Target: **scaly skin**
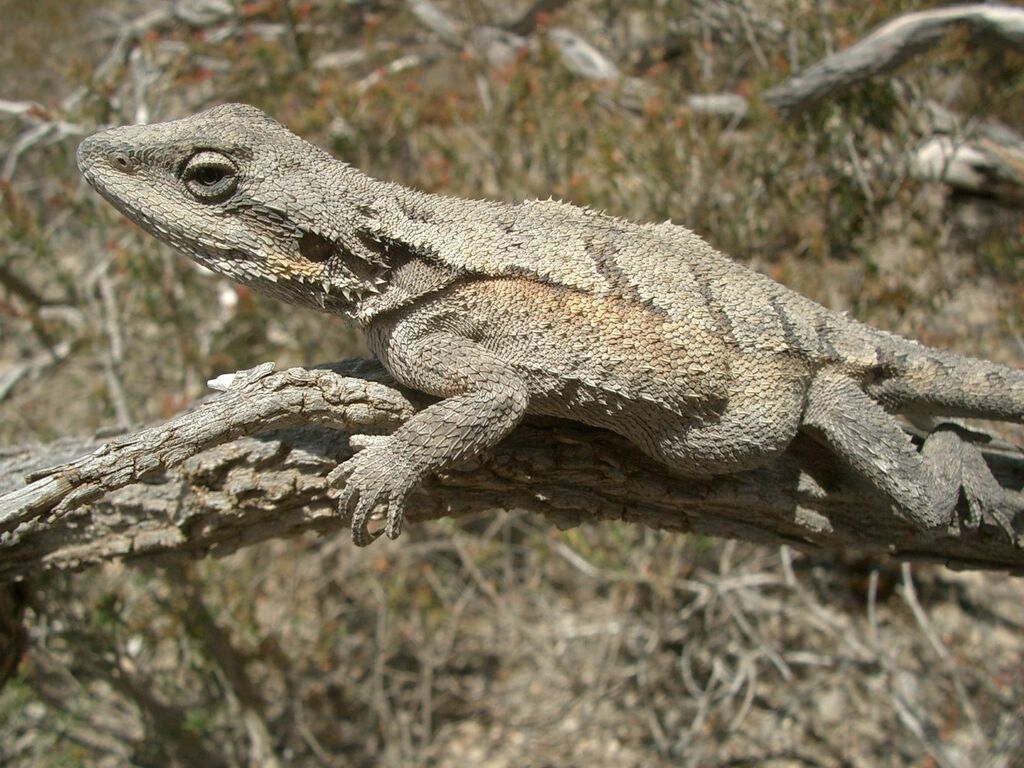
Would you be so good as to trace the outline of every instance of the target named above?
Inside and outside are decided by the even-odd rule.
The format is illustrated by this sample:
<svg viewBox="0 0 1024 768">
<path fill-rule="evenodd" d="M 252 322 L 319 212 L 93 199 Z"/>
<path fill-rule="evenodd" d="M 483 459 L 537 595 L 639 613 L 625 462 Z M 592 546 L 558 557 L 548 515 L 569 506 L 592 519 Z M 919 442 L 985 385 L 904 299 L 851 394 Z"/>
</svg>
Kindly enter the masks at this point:
<svg viewBox="0 0 1024 768">
<path fill-rule="evenodd" d="M 81 172 L 101 194 L 142 227 L 219 273 L 286 301 L 343 315 L 365 330 L 371 348 L 399 382 L 441 398 L 386 438 L 376 440 L 333 473 L 357 544 L 371 542 L 370 518 L 386 518 L 386 532 L 397 537 L 407 496 L 426 475 L 494 446 L 529 413 L 559 416 L 615 431 L 679 474 L 697 477 L 739 471 L 766 463 L 802 430 L 820 440 L 889 497 L 897 514 L 925 530 L 952 524 L 960 489 L 949 453 L 916 450 L 890 413 L 907 412 L 1024 420 L 1024 376 L 1020 371 L 930 348 L 855 323 L 722 256 L 683 226 L 636 224 L 552 200 L 511 205 L 430 195 L 370 178 L 307 143 L 252 106 L 226 105 L 174 122 L 112 129 L 83 140 L 78 153 Z"/>
</svg>

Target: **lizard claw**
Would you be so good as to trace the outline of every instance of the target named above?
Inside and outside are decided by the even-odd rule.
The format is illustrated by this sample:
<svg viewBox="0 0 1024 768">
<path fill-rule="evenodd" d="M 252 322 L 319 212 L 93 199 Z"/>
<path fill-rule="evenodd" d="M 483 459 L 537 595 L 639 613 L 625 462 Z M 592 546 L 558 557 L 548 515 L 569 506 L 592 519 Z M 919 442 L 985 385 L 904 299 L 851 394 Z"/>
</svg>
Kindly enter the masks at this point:
<svg viewBox="0 0 1024 768">
<path fill-rule="evenodd" d="M 393 540 L 398 538 L 402 530 L 404 519 L 404 514 L 402 509 L 389 509 L 384 530 L 389 539 Z"/>
<path fill-rule="evenodd" d="M 356 546 L 365 547 L 377 539 L 383 531 L 382 529 L 370 530 L 370 523 L 380 516 L 374 514 L 374 507 L 371 499 L 367 496 L 353 494 L 355 501 L 355 508 L 352 512 L 350 525 L 353 542 Z"/>
<path fill-rule="evenodd" d="M 358 546 L 367 546 L 385 533 L 394 540 L 401 533 L 406 499 L 417 481 L 410 465 L 391 450 L 388 440 L 374 440 L 354 456 L 343 463 L 328 475 L 328 484 L 339 486 L 338 509 L 340 514 L 350 518 L 353 543 Z M 371 523 L 384 520 L 384 526 L 371 531 Z"/>
</svg>

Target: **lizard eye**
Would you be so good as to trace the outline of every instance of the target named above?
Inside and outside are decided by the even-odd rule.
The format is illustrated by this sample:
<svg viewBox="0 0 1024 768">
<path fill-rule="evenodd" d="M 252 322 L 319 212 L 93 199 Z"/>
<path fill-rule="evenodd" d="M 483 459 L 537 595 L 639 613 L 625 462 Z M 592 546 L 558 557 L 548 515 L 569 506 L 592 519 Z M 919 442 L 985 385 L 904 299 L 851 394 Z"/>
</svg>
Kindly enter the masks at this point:
<svg viewBox="0 0 1024 768">
<path fill-rule="evenodd" d="M 201 202 L 211 203 L 220 202 L 228 198 L 236 190 L 238 183 L 237 168 L 229 158 L 218 152 L 206 150 L 193 155 L 185 164 L 181 173 L 182 180 L 191 194 Z"/>
</svg>

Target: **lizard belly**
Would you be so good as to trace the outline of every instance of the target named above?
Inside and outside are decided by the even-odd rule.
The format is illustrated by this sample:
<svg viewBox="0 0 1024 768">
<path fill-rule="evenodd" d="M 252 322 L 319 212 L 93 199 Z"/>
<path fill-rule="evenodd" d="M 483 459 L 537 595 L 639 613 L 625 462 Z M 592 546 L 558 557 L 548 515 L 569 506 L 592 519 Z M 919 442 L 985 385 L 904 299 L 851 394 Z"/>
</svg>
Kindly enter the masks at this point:
<svg viewBox="0 0 1024 768">
<path fill-rule="evenodd" d="M 680 318 L 622 298 L 589 294 L 507 280 L 487 285 L 488 295 L 500 301 L 501 311 L 489 315 L 502 320 L 479 340 L 512 365 L 526 382 L 530 395 L 529 412 L 567 418 L 620 433 L 647 454 L 683 474 L 698 476 L 742 470 L 762 464 L 789 445 L 798 429 L 812 364 L 797 353 L 764 350 L 742 351 L 720 330 L 698 319 Z"/>
<path fill-rule="evenodd" d="M 468 382 L 460 375 L 461 384 L 423 375 L 430 363 L 399 353 L 406 344 L 395 339 L 440 332 L 473 345 L 505 364 L 527 386 L 529 413 L 562 417 L 620 433 L 648 454 L 683 474 L 702 475 L 753 467 L 788 445 L 798 428 L 809 368 L 796 358 L 772 353 L 744 354 L 719 330 L 698 319 L 681 318 L 620 297 L 597 295 L 517 278 L 470 280 L 451 287 L 370 336 L 371 347 L 402 383 L 422 388 L 425 380 L 437 382 L 424 390 L 444 398 L 454 395 Z"/>
<path fill-rule="evenodd" d="M 618 297 L 596 295 L 521 279 L 503 279 L 470 283 L 459 292 L 469 312 L 483 319 L 475 330 L 475 341 L 508 362 L 525 380 L 531 396 L 530 412 L 567 417 L 604 427 L 630 410 L 665 411 L 687 418 L 713 415 L 726 401 L 732 378 L 730 348 L 709 324 L 678 318 Z"/>
</svg>

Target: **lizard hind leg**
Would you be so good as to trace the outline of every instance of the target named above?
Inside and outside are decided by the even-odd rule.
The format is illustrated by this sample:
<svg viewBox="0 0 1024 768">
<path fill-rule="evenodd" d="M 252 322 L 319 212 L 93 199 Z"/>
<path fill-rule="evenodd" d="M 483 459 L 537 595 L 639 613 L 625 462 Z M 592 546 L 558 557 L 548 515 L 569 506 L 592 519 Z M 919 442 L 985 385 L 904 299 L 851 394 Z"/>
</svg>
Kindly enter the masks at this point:
<svg viewBox="0 0 1024 768">
<path fill-rule="evenodd" d="M 795 370 L 791 361 L 778 361 L 774 364 L 762 362 L 754 375 L 738 376 L 732 387 L 724 410 L 713 418 L 691 421 L 667 419 L 662 412 L 649 423 L 649 439 L 645 441 L 635 435 L 627 435 L 650 455 L 682 474 L 697 477 L 742 471 L 763 465 L 773 456 L 785 451 L 797 433 L 804 404 L 807 378 L 802 371 Z"/>
<path fill-rule="evenodd" d="M 855 381 L 840 372 L 824 370 L 816 373 L 809 388 L 800 430 L 829 445 L 841 460 L 885 495 L 893 504 L 897 514 L 919 529 L 935 529 L 948 525 L 954 517 L 961 486 L 961 472 L 952 461 L 946 461 L 946 454 L 935 451 L 919 452 L 895 419 L 859 387 Z"/>
</svg>

